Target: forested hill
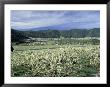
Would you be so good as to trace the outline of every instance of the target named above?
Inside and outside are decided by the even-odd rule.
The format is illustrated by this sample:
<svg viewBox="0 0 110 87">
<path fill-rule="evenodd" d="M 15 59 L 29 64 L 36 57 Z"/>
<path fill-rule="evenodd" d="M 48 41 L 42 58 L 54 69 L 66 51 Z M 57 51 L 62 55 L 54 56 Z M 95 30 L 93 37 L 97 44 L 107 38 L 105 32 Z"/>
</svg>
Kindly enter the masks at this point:
<svg viewBox="0 0 110 87">
<path fill-rule="evenodd" d="M 24 34 L 25 32 L 24 33 L 20 31 L 12 29 L 11 30 L 11 41 L 14 42 L 19 42 L 25 39 L 28 39 L 28 37 Z"/>
<path fill-rule="evenodd" d="M 67 38 L 77 38 L 92 37 L 100 37 L 100 29 L 99 28 L 96 28 L 92 29 L 88 29 L 90 30 L 84 29 L 78 29 L 64 30 L 49 30 L 51 29 L 45 30 L 31 31 L 20 31 L 12 29 L 11 30 L 11 37 L 12 41 L 16 41 L 14 40 L 18 41 L 17 40 L 25 39 L 29 37 L 38 38 L 58 38 L 62 37 Z"/>
</svg>

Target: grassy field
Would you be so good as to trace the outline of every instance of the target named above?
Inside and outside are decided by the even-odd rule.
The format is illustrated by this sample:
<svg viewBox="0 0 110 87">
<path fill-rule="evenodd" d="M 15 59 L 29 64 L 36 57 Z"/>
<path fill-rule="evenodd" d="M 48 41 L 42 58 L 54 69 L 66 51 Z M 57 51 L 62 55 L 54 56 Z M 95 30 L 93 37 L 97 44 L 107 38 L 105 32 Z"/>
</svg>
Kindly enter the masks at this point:
<svg viewBox="0 0 110 87">
<path fill-rule="evenodd" d="M 17 45 L 13 45 L 14 49 L 15 49 L 14 52 L 11 53 L 11 76 L 16 77 L 90 77 L 101 76 L 99 75 L 100 69 L 100 48 L 99 44 L 96 44 L 94 45 L 95 42 L 91 42 L 94 40 L 84 40 L 83 38 L 83 42 L 79 39 L 75 41 L 77 42 L 74 42 L 73 40 L 60 40 L 54 41 L 56 40 L 50 40 L 46 42 L 41 42 L 46 44 L 39 44 L 38 46 L 38 42 L 34 42 L 26 44 L 26 43 L 21 44 Z M 77 44 L 77 43 L 78 40 L 79 44 Z M 85 44 L 81 44 L 83 43 L 87 43 Z M 97 40 L 96 43 L 98 43 Z"/>
</svg>

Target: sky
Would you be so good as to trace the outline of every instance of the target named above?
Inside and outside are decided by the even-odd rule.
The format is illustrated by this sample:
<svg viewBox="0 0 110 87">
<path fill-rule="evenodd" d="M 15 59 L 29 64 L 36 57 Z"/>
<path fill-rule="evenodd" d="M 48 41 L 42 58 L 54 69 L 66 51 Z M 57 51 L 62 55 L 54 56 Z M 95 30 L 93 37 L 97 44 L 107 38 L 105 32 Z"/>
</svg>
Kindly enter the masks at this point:
<svg viewBox="0 0 110 87">
<path fill-rule="evenodd" d="M 51 11 L 44 10 L 40 11 L 42 10 L 11 10 L 11 28 L 18 30 L 29 30 L 35 28 L 33 29 L 38 29 L 42 28 L 42 30 L 45 26 L 45 28 L 58 29 L 74 29 L 72 28 L 81 29 L 85 29 L 83 28 L 87 29 L 98 28 L 100 27 L 100 11 L 98 10 L 70 10 L 66 11 L 65 9 L 65 11 L 61 10 L 49 10 Z"/>
</svg>

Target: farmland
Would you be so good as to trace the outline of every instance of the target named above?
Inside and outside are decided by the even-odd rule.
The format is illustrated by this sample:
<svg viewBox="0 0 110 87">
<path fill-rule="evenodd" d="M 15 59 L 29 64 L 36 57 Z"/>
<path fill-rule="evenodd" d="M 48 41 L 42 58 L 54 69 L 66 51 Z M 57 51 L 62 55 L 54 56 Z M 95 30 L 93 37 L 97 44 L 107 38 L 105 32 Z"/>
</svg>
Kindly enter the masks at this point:
<svg viewBox="0 0 110 87">
<path fill-rule="evenodd" d="M 60 10 L 14 10 L 10 11 L 10 16 L 11 42 L 11 59 L 10 57 L 11 63 L 11 77 L 100 77 L 100 10 L 62 10 L 62 6 Z"/>
<path fill-rule="evenodd" d="M 27 42 L 19 44 L 13 42 L 14 52 L 11 53 L 11 76 L 14 77 L 90 77 L 101 76 L 99 75 L 100 69 L 100 48 L 99 43 L 100 45 L 100 39 L 98 38 L 58 38 L 45 38 L 43 39 L 39 38 L 35 38 L 34 42 Z"/>
</svg>

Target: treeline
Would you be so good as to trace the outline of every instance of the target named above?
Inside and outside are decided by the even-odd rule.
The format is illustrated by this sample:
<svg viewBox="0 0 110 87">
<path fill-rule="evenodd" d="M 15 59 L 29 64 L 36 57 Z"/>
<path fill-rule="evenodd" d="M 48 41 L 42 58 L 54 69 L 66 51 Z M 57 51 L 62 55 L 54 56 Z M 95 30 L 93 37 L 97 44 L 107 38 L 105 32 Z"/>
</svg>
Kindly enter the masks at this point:
<svg viewBox="0 0 110 87">
<path fill-rule="evenodd" d="M 14 42 L 21 42 L 25 39 L 27 39 L 29 38 L 25 35 L 26 34 L 22 32 L 17 30 L 11 29 L 11 41 Z"/>
<path fill-rule="evenodd" d="M 17 42 L 15 41 L 20 41 L 24 39 L 28 39 L 29 37 L 36 38 L 61 38 L 59 37 L 68 38 L 77 38 L 92 37 L 100 37 L 100 29 L 99 28 L 96 28 L 88 30 L 86 29 L 78 29 L 64 30 L 46 30 L 32 31 L 20 31 L 12 29 L 11 30 L 11 40 Z"/>
</svg>

